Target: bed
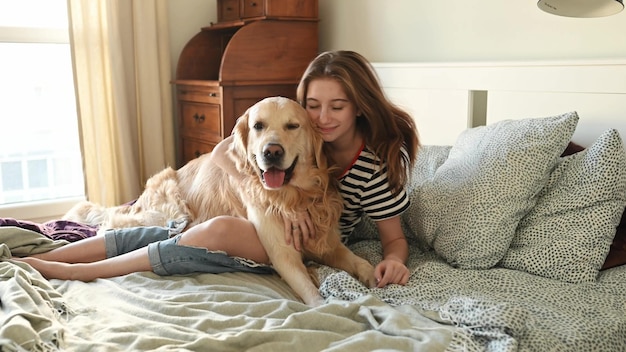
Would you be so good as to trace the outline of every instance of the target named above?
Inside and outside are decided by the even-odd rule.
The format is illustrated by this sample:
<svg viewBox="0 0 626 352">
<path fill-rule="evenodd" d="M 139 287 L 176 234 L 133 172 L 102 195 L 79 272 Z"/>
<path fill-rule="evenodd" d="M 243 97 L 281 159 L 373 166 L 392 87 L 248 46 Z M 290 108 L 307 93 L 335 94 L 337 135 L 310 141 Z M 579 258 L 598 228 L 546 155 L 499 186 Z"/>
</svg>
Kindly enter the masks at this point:
<svg viewBox="0 0 626 352">
<path fill-rule="evenodd" d="M 3 351 L 244 351 L 418 351 L 626 351 L 626 221 L 622 221 L 626 199 L 626 155 L 621 137 L 626 135 L 626 62 L 517 63 L 375 64 L 387 94 L 416 117 L 423 143 L 408 189 L 412 206 L 401 218 L 409 244 L 411 278 L 406 286 L 392 285 L 383 289 L 368 289 L 343 272 L 322 266 L 316 267 L 322 294 L 328 303 L 316 308 L 307 307 L 278 276 L 241 273 L 209 274 L 163 277 L 147 272 L 88 282 L 46 280 L 30 267 L 9 258 L 45 251 L 94 235 L 96 229 L 57 220 L 40 225 L 8 218 L 0 221 L 0 304 L 0 343 Z M 357 239 L 349 245 L 354 252 L 375 262 L 380 260 L 380 246 L 373 223 L 366 217 L 359 226 Z"/>
</svg>

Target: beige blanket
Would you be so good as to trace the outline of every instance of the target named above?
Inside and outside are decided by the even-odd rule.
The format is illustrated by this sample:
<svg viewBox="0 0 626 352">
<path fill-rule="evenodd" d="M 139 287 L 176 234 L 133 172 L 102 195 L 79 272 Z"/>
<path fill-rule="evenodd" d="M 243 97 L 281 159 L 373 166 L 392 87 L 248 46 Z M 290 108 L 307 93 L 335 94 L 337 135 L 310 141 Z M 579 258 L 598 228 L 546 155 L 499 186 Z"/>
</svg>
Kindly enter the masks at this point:
<svg viewBox="0 0 626 352">
<path fill-rule="evenodd" d="M 63 245 L 42 238 L 39 234 L 21 231 L 17 234 L 0 229 L 0 252 L 4 259 L 0 264 L 0 296 L 2 307 L 0 318 L 0 343 L 3 351 L 214 351 L 361 351 L 380 349 L 388 351 L 443 351 L 472 343 L 462 330 L 431 320 L 412 306 L 393 307 L 372 296 L 366 296 L 350 301 L 329 299 L 327 304 L 313 309 L 301 303 L 290 288 L 278 277 L 239 273 L 161 277 L 151 273 L 138 273 L 111 279 L 102 279 L 87 283 L 72 281 L 46 280 L 26 264 L 8 261 L 10 253 L 26 253 Z"/>
</svg>

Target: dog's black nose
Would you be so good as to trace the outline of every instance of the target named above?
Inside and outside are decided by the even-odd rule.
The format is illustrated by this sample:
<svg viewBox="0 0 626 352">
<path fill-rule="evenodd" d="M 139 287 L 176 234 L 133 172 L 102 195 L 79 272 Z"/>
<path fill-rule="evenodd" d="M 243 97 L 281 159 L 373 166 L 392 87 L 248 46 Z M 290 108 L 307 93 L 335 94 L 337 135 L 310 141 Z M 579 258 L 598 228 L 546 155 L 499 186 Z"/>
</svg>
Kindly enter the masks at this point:
<svg viewBox="0 0 626 352">
<path fill-rule="evenodd" d="M 281 160 L 284 154 L 284 150 L 282 146 L 279 144 L 269 143 L 264 146 L 263 151 L 263 158 L 269 162 L 275 162 Z"/>
</svg>

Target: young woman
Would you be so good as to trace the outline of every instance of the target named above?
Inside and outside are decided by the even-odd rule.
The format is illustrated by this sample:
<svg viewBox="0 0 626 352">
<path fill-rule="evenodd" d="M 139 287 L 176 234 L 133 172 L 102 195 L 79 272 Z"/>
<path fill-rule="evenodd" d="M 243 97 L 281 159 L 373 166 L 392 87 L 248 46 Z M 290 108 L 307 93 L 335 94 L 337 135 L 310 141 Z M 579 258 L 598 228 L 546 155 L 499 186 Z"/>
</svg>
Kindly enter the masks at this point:
<svg viewBox="0 0 626 352">
<path fill-rule="evenodd" d="M 387 100 L 369 62 L 359 54 L 351 51 L 335 51 L 321 54 L 310 63 L 299 84 L 297 91 L 298 99 L 315 123 L 325 142 L 325 151 L 331 163 L 339 167 L 336 175 L 344 201 L 344 208 L 340 221 L 342 236 L 346 241 L 364 214 L 372 218 L 377 226 L 383 249 L 383 260 L 374 267 L 379 288 L 391 284 L 407 284 L 409 272 L 405 264 L 408 254 L 408 246 L 400 224 L 400 214 L 408 208 L 409 200 L 404 188 L 415 160 L 419 141 L 414 119 Z M 201 272 L 245 271 L 263 273 L 272 272 L 268 258 L 251 223 L 244 219 L 222 215 L 195 226 L 180 234 L 172 233 L 171 229 L 156 227 L 143 227 L 108 231 L 104 236 L 85 239 L 33 257 L 18 259 L 29 263 L 47 278 L 70 279 L 88 281 L 97 278 L 117 276 L 139 271 L 152 271 L 161 275 L 171 275 Z M 308 214 L 304 213 L 293 223 L 285 219 L 285 240 L 299 249 L 309 239 L 315 236 Z M 234 165 L 223 155 L 231 142 L 231 136 L 219 144 L 212 153 L 212 159 L 233 176 L 237 174 Z"/>
</svg>

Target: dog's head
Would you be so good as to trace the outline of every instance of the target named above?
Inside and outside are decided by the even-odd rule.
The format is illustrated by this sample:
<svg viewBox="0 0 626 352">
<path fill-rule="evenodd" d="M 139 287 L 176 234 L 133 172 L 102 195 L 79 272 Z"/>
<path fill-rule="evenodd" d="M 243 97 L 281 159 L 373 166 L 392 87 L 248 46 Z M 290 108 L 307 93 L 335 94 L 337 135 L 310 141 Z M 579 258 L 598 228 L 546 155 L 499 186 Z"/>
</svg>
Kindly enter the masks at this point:
<svg viewBox="0 0 626 352">
<path fill-rule="evenodd" d="M 267 214 L 279 214 L 283 217 L 297 218 L 297 212 L 306 209 L 315 223 L 318 239 L 315 243 L 316 248 L 324 248 L 327 244 L 326 237 L 322 235 L 333 232 L 339 233 L 338 225 L 343 203 L 336 184 L 332 179 L 326 156 L 323 151 L 324 141 L 304 108 L 292 100 L 280 97 L 271 97 L 263 100 L 250 107 L 237 121 L 233 130 L 233 142 L 228 152 L 233 159 L 239 172 L 247 176 L 240 187 L 248 191 L 248 199 L 253 199 L 255 204 L 262 204 Z M 250 182 L 263 185 L 260 187 L 246 187 Z"/>
<path fill-rule="evenodd" d="M 306 182 L 306 174 L 313 167 L 320 167 L 326 168 L 326 160 L 322 152 L 322 146 L 323 142 L 303 107 L 293 100 L 282 97 L 271 97 L 260 101 L 251 107 L 238 119 L 233 131 L 234 139 L 231 150 L 235 155 L 236 165 L 239 170 L 245 172 L 255 171 L 266 189 L 278 189 L 288 184 L 299 186 Z"/>
</svg>

